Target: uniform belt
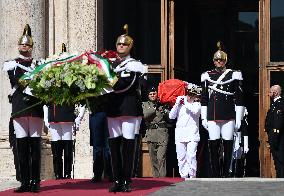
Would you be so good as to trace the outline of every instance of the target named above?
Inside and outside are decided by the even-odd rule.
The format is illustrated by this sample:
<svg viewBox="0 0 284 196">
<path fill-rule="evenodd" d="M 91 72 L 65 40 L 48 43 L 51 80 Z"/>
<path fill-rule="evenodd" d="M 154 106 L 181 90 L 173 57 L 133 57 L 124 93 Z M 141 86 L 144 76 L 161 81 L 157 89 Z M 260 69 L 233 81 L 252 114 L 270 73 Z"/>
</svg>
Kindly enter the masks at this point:
<svg viewBox="0 0 284 196">
<path fill-rule="evenodd" d="M 154 123 L 156 124 L 151 124 L 147 127 L 150 129 L 155 129 L 162 128 L 166 128 L 166 123 Z"/>
</svg>

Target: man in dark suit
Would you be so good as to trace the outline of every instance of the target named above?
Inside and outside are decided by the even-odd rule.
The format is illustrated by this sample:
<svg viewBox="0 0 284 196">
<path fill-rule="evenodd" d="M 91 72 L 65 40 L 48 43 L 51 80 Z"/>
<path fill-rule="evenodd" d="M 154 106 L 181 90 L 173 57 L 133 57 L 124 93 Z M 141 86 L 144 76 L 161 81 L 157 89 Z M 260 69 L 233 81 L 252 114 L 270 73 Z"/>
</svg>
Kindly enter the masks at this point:
<svg viewBox="0 0 284 196">
<path fill-rule="evenodd" d="M 279 178 L 283 178 L 284 176 L 284 138 L 283 134 L 284 130 L 283 131 L 284 117 L 284 101 L 281 96 L 281 87 L 278 85 L 274 85 L 270 88 L 270 91 L 269 95 L 271 99 L 271 103 L 270 108 L 267 113 L 267 115 L 265 121 L 265 128 L 268 135 L 268 141 L 270 145 L 270 150 L 274 160 L 276 172 L 276 177 Z"/>
</svg>

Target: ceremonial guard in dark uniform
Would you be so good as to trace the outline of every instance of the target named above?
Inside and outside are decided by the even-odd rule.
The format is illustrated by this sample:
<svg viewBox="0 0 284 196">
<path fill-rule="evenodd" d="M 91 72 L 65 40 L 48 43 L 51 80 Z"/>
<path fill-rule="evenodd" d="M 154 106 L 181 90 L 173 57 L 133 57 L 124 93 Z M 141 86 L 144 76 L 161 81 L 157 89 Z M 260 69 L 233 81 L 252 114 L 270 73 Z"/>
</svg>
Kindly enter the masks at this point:
<svg viewBox="0 0 284 196">
<path fill-rule="evenodd" d="M 8 73 L 13 92 L 10 96 L 10 98 L 12 105 L 12 113 L 13 125 L 15 130 L 16 136 L 17 150 L 19 162 L 20 170 L 21 186 L 14 191 L 16 192 L 38 192 L 40 188 L 40 175 L 41 153 L 41 135 L 43 127 L 43 116 L 42 105 L 39 105 L 40 101 L 30 94 L 24 93 L 26 89 L 19 83 L 19 79 L 27 72 L 31 72 L 35 68 L 36 63 L 31 56 L 33 47 L 33 42 L 29 25 L 26 25 L 23 34 L 20 38 L 18 43 L 19 47 L 19 57 L 11 61 L 5 62 L 3 69 L 8 71 Z"/>
<path fill-rule="evenodd" d="M 149 154 L 151 162 L 152 170 L 153 177 L 166 177 L 166 153 L 169 135 L 168 134 L 167 124 L 166 121 L 169 110 L 157 100 L 157 91 L 155 87 L 149 88 L 148 99 L 150 99 L 146 102 L 143 102 L 143 112 L 147 130 L 146 129 L 145 139 L 147 142 L 149 150 Z"/>
<path fill-rule="evenodd" d="M 43 106 L 44 114 L 44 121 L 46 126 L 51 134 L 51 146 L 53 157 L 53 164 L 55 179 L 70 179 L 71 175 L 73 159 L 73 148 L 76 146 L 73 146 L 73 140 L 72 136 L 75 129 L 78 129 L 84 114 L 85 110 L 85 106 L 80 106 L 78 115 L 76 118 L 75 111 L 75 105 L 69 105 L 65 104 L 61 105 L 52 103 Z M 66 48 L 64 42 L 62 45 L 62 53 L 66 52 Z M 64 175 L 63 172 L 63 166 L 62 157 L 64 151 Z"/>
<path fill-rule="evenodd" d="M 239 71 L 228 69 L 226 68 L 227 58 L 227 54 L 221 50 L 220 42 L 218 42 L 218 46 L 219 50 L 214 54 L 213 61 L 215 65 L 215 69 L 206 72 L 201 75 L 201 81 L 203 86 L 201 104 L 201 113 L 202 125 L 209 131 L 209 145 L 212 173 L 212 177 L 219 177 L 222 175 L 226 177 L 229 175 L 229 170 L 233 147 L 233 133 L 240 128 L 244 108 L 243 106 L 242 73 Z M 221 142 L 220 137 L 222 140 L 224 153 L 223 160 L 223 167 L 221 168 L 219 164 L 220 151 L 219 151 Z"/>
<path fill-rule="evenodd" d="M 141 98 L 139 92 L 139 79 L 144 70 L 144 67 L 142 63 L 130 57 L 130 51 L 133 45 L 133 40 L 129 35 L 126 27 L 126 34 L 119 36 L 116 43 L 117 52 L 121 58 L 114 70 L 118 77 L 118 79 L 113 88 L 114 92 L 110 93 L 107 114 L 108 126 L 110 139 L 109 140 L 111 154 L 114 183 L 109 189 L 110 192 L 130 192 L 131 190 L 130 184 L 132 175 L 135 146 L 135 133 L 139 131 L 141 120 L 143 115 Z"/>
<path fill-rule="evenodd" d="M 279 85 L 275 85 L 270 88 L 270 92 L 269 94 L 271 98 L 271 103 L 270 108 L 267 113 L 267 115 L 265 121 L 265 129 L 268 135 L 268 141 L 270 145 L 270 150 L 274 161 L 276 172 L 276 177 L 279 178 L 283 178 L 284 176 L 284 134 L 284 126 L 283 128 L 284 122 L 284 101 L 282 97 L 281 96 L 281 88 Z"/>
<path fill-rule="evenodd" d="M 44 121 L 46 126 L 51 134 L 51 146 L 53 157 L 53 164 L 55 179 L 70 179 L 71 175 L 73 159 L 73 148 L 76 146 L 73 146 L 73 133 L 79 126 L 84 114 L 85 110 L 84 106 L 79 106 L 79 113 L 76 118 L 75 111 L 75 106 L 63 104 L 63 105 L 52 104 L 44 105 Z M 63 173 L 63 168 L 62 155 L 64 155 L 64 176 Z"/>
</svg>

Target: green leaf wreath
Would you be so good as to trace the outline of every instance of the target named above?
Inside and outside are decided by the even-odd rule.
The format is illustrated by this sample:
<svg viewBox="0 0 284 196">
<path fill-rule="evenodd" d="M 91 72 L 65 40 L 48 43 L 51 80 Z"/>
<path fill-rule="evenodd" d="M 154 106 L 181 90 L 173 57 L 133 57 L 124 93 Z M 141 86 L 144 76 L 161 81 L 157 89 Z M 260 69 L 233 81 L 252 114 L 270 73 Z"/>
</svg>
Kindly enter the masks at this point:
<svg viewBox="0 0 284 196">
<path fill-rule="evenodd" d="M 99 62 L 92 61 L 92 64 L 84 62 L 86 59 L 77 57 L 73 60 L 65 61 L 52 61 L 56 63 L 54 63 L 48 68 L 43 69 L 33 74 L 31 80 L 23 80 L 23 83 L 27 83 L 32 90 L 33 95 L 41 100 L 46 103 L 51 102 L 58 104 L 73 104 L 81 102 L 84 102 L 87 98 L 101 95 L 104 89 L 110 89 L 114 85 L 110 81 L 109 75 L 107 75 L 104 69 L 99 68 L 98 64 Z"/>
</svg>

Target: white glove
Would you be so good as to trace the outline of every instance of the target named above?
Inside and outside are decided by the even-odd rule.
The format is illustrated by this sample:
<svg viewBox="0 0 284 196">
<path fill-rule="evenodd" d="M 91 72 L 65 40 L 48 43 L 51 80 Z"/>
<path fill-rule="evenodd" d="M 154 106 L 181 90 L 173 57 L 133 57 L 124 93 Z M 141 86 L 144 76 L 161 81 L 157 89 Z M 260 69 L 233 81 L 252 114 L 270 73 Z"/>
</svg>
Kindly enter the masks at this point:
<svg viewBox="0 0 284 196">
<path fill-rule="evenodd" d="M 202 124 L 205 129 L 208 130 L 208 126 L 207 113 L 207 106 L 201 106 L 201 114 Z"/>
<path fill-rule="evenodd" d="M 236 117 L 235 124 L 235 128 L 236 130 L 240 129 L 241 125 L 241 122 L 243 118 L 244 114 L 244 106 L 235 106 Z"/>
<path fill-rule="evenodd" d="M 76 117 L 75 121 L 75 125 L 76 129 L 78 129 L 81 123 L 82 117 L 78 117 L 80 116 Z"/>
<path fill-rule="evenodd" d="M 184 98 L 184 96 L 178 96 L 176 100 L 175 105 L 180 105 L 182 101 Z"/>
<path fill-rule="evenodd" d="M 207 119 L 203 119 L 202 121 L 202 125 L 207 131 L 208 129 L 208 123 Z"/>
<path fill-rule="evenodd" d="M 236 132 L 236 137 L 234 143 L 234 152 L 238 151 L 240 147 L 241 136 L 241 132 Z"/>
<path fill-rule="evenodd" d="M 20 64 L 15 61 L 7 61 L 9 62 L 5 62 L 3 65 L 3 71 L 7 71 L 15 69 L 16 67 L 20 67 L 22 69 L 27 72 L 31 72 L 34 70 L 28 67 L 26 67 Z"/>
<path fill-rule="evenodd" d="M 44 117 L 44 123 L 47 128 L 50 128 L 50 123 L 48 121 L 48 108 L 45 104 L 43 107 Z"/>
<path fill-rule="evenodd" d="M 249 149 L 248 144 L 248 136 L 244 136 L 244 153 L 248 153 Z"/>
<path fill-rule="evenodd" d="M 84 106 L 80 105 L 79 108 L 79 113 L 75 120 L 75 124 L 77 130 L 78 129 L 80 125 L 85 112 L 85 104 Z"/>
</svg>

